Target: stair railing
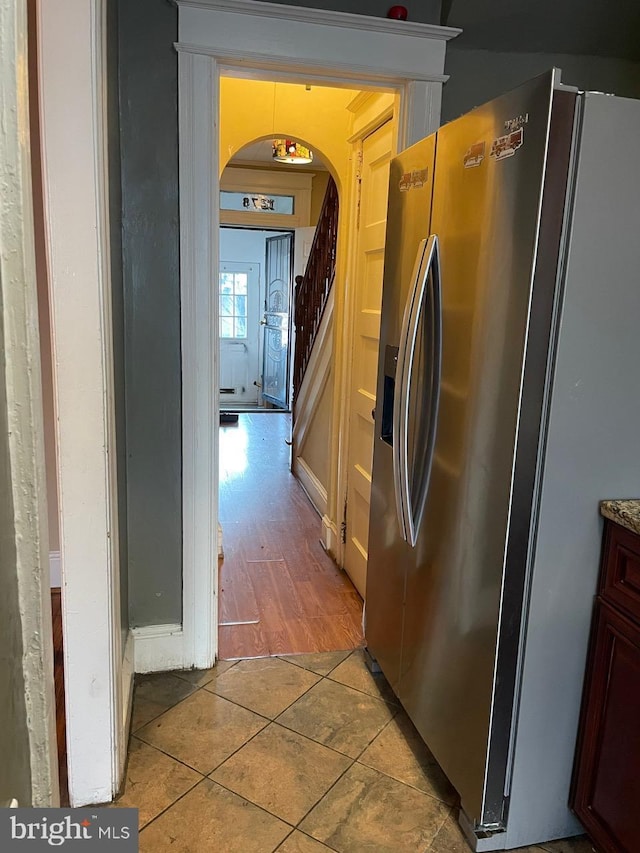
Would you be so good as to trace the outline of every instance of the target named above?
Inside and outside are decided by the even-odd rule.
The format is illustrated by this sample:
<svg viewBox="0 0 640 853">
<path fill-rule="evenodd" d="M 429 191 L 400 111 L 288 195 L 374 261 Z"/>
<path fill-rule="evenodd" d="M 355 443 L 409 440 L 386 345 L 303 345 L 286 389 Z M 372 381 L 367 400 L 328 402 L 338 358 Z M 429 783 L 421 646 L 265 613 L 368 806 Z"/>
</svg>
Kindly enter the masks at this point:
<svg viewBox="0 0 640 853">
<path fill-rule="evenodd" d="M 293 389 L 294 405 L 304 377 L 335 275 L 335 269 L 339 204 L 337 188 L 331 177 L 328 183 L 311 249 L 304 274 L 297 276 L 294 293 L 294 322 L 296 331 L 293 379 Z"/>
</svg>

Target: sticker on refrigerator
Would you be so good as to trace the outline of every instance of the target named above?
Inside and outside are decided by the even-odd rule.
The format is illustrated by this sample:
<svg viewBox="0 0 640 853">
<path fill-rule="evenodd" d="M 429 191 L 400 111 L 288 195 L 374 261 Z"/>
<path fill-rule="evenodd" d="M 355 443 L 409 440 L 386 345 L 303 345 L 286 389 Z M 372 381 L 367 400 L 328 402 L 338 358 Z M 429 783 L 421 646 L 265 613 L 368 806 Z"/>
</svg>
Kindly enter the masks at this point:
<svg viewBox="0 0 640 853">
<path fill-rule="evenodd" d="M 523 129 L 521 128 L 518 130 L 496 138 L 493 142 L 491 147 L 490 156 L 493 160 L 499 161 L 513 156 L 518 149 L 523 145 Z"/>
<path fill-rule="evenodd" d="M 504 123 L 504 130 L 508 133 L 516 131 L 522 127 L 529 122 L 529 115 L 530 114 L 526 113 L 507 120 Z"/>
<path fill-rule="evenodd" d="M 481 165 L 485 158 L 485 142 L 483 141 L 473 144 L 465 153 L 463 159 L 464 168 L 468 169 L 477 167 Z"/>
<path fill-rule="evenodd" d="M 399 188 L 402 193 L 412 189 L 417 189 L 422 187 L 427 183 L 428 177 L 428 168 L 418 170 L 414 170 L 403 174 L 399 182 Z"/>
</svg>

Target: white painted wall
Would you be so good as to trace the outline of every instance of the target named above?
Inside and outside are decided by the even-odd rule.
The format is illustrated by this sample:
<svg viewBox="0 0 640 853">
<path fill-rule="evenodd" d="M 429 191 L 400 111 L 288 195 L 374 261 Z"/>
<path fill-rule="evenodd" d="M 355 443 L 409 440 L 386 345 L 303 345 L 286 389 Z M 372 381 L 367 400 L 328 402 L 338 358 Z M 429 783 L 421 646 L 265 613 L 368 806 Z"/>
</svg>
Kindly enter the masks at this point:
<svg viewBox="0 0 640 853">
<path fill-rule="evenodd" d="M 451 76 L 443 88 L 442 101 L 442 123 L 446 122 L 544 72 L 555 66 L 563 70 L 562 81 L 579 88 L 606 92 L 626 97 L 640 98 L 640 63 L 611 58 L 562 54 L 498 52 L 484 50 L 464 49 L 454 43 L 448 46 L 444 71 Z"/>
</svg>

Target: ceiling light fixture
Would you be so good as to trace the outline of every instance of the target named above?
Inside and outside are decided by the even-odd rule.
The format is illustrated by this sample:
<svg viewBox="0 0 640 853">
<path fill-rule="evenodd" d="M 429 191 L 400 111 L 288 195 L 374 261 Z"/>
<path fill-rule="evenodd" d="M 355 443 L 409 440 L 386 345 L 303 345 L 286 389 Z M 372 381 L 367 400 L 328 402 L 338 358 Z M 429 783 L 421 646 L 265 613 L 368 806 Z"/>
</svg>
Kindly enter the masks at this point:
<svg viewBox="0 0 640 853">
<path fill-rule="evenodd" d="M 299 165 L 309 164 L 313 162 L 313 152 L 308 148 L 292 140 L 282 139 L 273 139 L 273 161 Z"/>
</svg>

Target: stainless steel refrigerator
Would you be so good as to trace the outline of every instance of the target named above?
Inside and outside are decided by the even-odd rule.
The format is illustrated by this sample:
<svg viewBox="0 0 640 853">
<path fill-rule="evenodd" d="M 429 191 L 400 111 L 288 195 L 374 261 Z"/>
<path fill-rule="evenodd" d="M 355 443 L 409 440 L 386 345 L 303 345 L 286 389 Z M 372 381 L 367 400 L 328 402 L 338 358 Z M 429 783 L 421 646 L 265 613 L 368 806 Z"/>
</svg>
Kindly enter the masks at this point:
<svg viewBox="0 0 640 853">
<path fill-rule="evenodd" d="M 368 646 L 421 735 L 461 796 L 461 822 L 474 850 L 506 849 L 581 832 L 568 801 L 593 597 L 598 570 L 601 530 L 598 503 L 602 498 L 638 496 L 640 482 L 640 102 L 562 87 L 557 70 L 534 80 L 452 122 L 399 155 L 391 164 L 375 429 L 365 626 Z"/>
</svg>

